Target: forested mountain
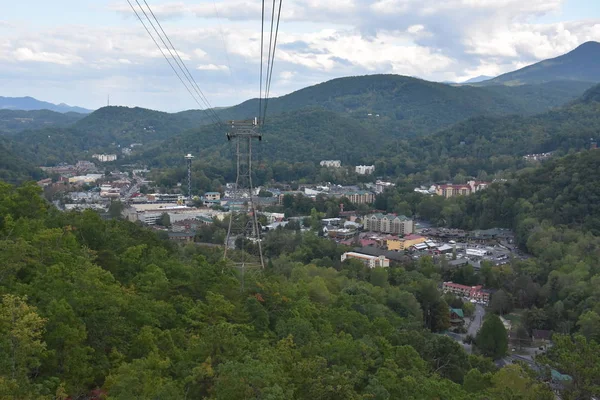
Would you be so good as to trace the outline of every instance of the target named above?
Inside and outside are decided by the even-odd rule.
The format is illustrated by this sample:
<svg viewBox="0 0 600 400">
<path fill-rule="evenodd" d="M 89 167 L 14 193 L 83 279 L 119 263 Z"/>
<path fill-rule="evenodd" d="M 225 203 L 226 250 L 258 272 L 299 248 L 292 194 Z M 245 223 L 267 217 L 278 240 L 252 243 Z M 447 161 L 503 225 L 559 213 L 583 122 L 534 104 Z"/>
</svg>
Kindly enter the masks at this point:
<svg viewBox="0 0 600 400">
<path fill-rule="evenodd" d="M 454 86 L 397 75 L 370 75 L 336 79 L 269 100 L 267 113 L 274 115 L 284 112 L 291 112 L 308 107 L 318 107 L 360 120 L 377 119 L 388 132 L 406 137 L 430 133 L 470 117 L 481 115 L 534 114 L 559 106 L 581 95 L 593 83 L 552 83 L 523 88 L 482 88 L 470 86 Z M 218 112 L 223 120 L 252 118 L 257 114 L 258 100 L 254 99 Z"/>
<path fill-rule="evenodd" d="M 559 80 L 567 80 L 591 82 L 597 83 L 600 82 L 600 68 L 597 67 L 600 60 L 600 43 L 591 41 L 579 46 L 570 52 L 555 58 L 542 61 L 515 71 L 504 74 L 492 79 L 481 82 L 477 85 L 496 85 L 500 84 L 509 85 L 533 84 Z"/>
<path fill-rule="evenodd" d="M 136 142 L 147 143 L 158 140 L 165 140 L 186 130 L 198 127 L 200 119 L 205 113 L 201 111 L 171 114 L 137 107 L 133 108 L 117 106 L 102 107 L 76 123 L 72 128 L 84 135 L 90 134 L 104 136 L 106 144 L 114 142 L 127 145 Z"/>
<path fill-rule="evenodd" d="M 37 110 L 29 111 L 0 109 L 0 134 L 5 133 L 14 133 L 29 130 L 41 129 L 49 127 L 66 127 L 85 117 L 85 114 L 73 112 L 62 113 L 46 110 Z"/>
<path fill-rule="evenodd" d="M 63 113 L 72 112 L 86 114 L 93 111 L 79 107 L 75 107 L 62 103 L 57 105 L 49 102 L 41 101 L 31 97 L 4 97 L 0 96 L 0 109 L 19 110 L 48 110 Z"/>
<path fill-rule="evenodd" d="M 557 151 L 557 155 L 564 154 L 570 151 L 588 148 L 591 138 L 600 138 L 600 84 L 587 91 L 580 99 L 562 108 L 533 116 L 477 117 L 457 124 L 451 128 L 432 135 L 408 141 L 400 140 L 393 146 L 386 146 L 380 157 L 374 158 L 379 173 L 398 175 L 418 174 L 417 181 L 438 181 L 451 180 L 456 175 L 476 176 L 483 171 L 490 173 L 505 169 L 523 167 L 527 164 L 522 158 L 526 154 Z"/>
<path fill-rule="evenodd" d="M 33 165 L 26 162 L 20 157 L 18 157 L 8 149 L 0 141 L 0 181 L 3 181 L 11 183 L 17 183 L 32 179 L 40 179 L 43 175 L 43 171 Z"/>
</svg>

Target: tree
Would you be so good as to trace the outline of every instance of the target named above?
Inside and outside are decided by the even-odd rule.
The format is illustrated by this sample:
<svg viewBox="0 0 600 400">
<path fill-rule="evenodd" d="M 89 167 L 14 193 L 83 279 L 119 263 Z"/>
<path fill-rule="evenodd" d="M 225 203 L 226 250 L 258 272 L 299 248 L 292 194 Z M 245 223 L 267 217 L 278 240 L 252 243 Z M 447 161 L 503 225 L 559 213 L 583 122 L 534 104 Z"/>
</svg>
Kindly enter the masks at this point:
<svg viewBox="0 0 600 400">
<path fill-rule="evenodd" d="M 123 210 L 124 210 L 124 205 L 121 201 L 117 200 L 115 200 L 110 203 L 108 211 L 111 218 L 120 218 Z"/>
<path fill-rule="evenodd" d="M 434 332 L 441 332 L 447 330 L 450 326 L 450 320 L 449 307 L 447 303 L 442 300 L 437 301 L 431 309 L 431 330 Z"/>
<path fill-rule="evenodd" d="M 388 273 L 387 268 L 378 268 L 380 267 L 370 270 L 370 282 L 375 286 L 384 287 L 388 285 Z"/>
<path fill-rule="evenodd" d="M 493 314 L 489 314 L 486 318 L 481 328 L 477 334 L 475 341 L 476 346 L 484 355 L 496 359 L 500 358 L 506 354 L 508 349 L 508 339 L 506 330 L 499 317 Z"/>
<path fill-rule="evenodd" d="M 572 379 L 571 383 L 566 386 L 564 390 L 569 397 L 577 399 L 581 398 L 585 399 L 600 395 L 600 344 L 595 341 L 589 341 L 582 335 L 571 336 L 555 334 L 553 338 L 554 345 L 549 350 L 545 356 L 540 357 L 540 361 L 548 363 L 561 373 L 569 375 Z"/>
<path fill-rule="evenodd" d="M 589 310 L 581 314 L 577 322 L 581 334 L 589 340 L 594 340 L 600 344 L 600 317 L 595 311 Z"/>
<path fill-rule="evenodd" d="M 476 306 L 472 303 L 468 301 L 463 303 L 462 308 L 465 316 L 469 317 L 473 316 L 474 312 L 475 312 Z"/>
<path fill-rule="evenodd" d="M 0 392 L 6 391 L 1 386 L 15 384 L 14 391 L 10 395 L 20 399 L 29 389 L 31 372 L 42 364 L 43 358 L 46 351 L 46 345 L 42 339 L 46 320 L 37 315 L 37 309 L 27 304 L 27 298 L 8 294 L 2 296 L 2 301 L 0 305 Z"/>
<path fill-rule="evenodd" d="M 502 289 L 495 292 L 492 296 L 490 302 L 490 310 L 495 313 L 502 315 L 511 311 L 512 309 L 512 302 L 510 296 Z"/>
<path fill-rule="evenodd" d="M 512 399 L 535 400 L 552 400 L 556 397 L 546 385 L 538 383 L 531 377 L 518 365 L 512 365 L 506 366 L 492 376 L 492 383 L 493 387 L 489 390 L 493 399 Z"/>
<path fill-rule="evenodd" d="M 169 214 L 165 212 L 166 213 L 162 213 L 161 216 L 157 222 L 157 224 L 162 226 L 165 227 L 170 227 L 171 223 Z"/>
</svg>

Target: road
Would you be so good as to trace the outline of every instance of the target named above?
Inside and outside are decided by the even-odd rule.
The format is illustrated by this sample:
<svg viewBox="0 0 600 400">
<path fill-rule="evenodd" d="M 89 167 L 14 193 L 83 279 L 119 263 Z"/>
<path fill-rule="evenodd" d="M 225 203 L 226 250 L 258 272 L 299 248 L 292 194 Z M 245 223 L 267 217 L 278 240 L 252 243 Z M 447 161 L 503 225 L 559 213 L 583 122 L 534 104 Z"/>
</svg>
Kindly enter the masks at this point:
<svg viewBox="0 0 600 400">
<path fill-rule="evenodd" d="M 485 309 L 481 304 L 476 304 L 475 312 L 470 323 L 467 328 L 467 334 L 460 334 L 449 332 L 445 334 L 450 337 L 462 345 L 465 350 L 468 354 L 472 354 L 472 345 L 463 342 L 467 335 L 471 335 L 474 339 L 481 326 L 486 313 Z"/>
<path fill-rule="evenodd" d="M 472 322 L 470 324 L 467 329 L 467 334 L 475 337 L 481 326 L 486 313 L 485 309 L 481 304 L 476 304 L 475 312 L 472 318 Z"/>
</svg>

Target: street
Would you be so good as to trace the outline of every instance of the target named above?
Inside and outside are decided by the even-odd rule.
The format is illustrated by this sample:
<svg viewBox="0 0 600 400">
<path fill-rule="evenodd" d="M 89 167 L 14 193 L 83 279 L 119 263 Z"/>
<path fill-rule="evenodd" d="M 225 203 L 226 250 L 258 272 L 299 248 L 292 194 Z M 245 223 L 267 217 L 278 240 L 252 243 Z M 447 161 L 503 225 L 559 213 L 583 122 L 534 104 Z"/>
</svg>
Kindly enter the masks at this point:
<svg viewBox="0 0 600 400">
<path fill-rule="evenodd" d="M 485 309 L 481 304 L 476 304 L 475 312 L 470 323 L 467 328 L 467 335 L 471 335 L 471 336 L 475 337 L 481 326 L 486 313 Z"/>
</svg>

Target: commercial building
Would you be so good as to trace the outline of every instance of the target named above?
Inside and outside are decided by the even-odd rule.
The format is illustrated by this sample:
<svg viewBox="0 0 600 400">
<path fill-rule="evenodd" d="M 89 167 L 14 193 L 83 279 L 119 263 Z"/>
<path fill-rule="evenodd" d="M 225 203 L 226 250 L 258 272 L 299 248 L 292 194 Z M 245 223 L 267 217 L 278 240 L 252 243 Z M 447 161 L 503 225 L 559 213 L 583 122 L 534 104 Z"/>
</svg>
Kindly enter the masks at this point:
<svg viewBox="0 0 600 400">
<path fill-rule="evenodd" d="M 374 173 L 375 169 L 375 166 L 373 165 L 359 165 L 355 167 L 355 171 L 357 174 L 366 175 Z"/>
<path fill-rule="evenodd" d="M 403 251 L 408 249 L 413 246 L 420 244 L 425 243 L 426 239 L 427 238 L 417 235 L 410 234 L 402 238 L 396 237 L 391 236 L 386 239 L 386 244 L 387 250 L 392 251 Z"/>
<path fill-rule="evenodd" d="M 353 252 L 347 252 L 341 255 L 341 260 L 342 262 L 348 259 L 355 259 L 364 263 L 367 267 L 371 268 L 382 267 L 389 267 L 389 259 L 384 256 L 374 256 Z"/>
<path fill-rule="evenodd" d="M 394 234 L 399 235 L 408 235 L 414 233 L 414 221 L 404 216 L 400 215 L 376 213 L 364 217 L 363 224 L 365 230 L 370 231 Z"/>
<path fill-rule="evenodd" d="M 488 304 L 490 297 L 490 293 L 483 289 L 482 285 L 472 286 L 468 286 L 455 283 L 451 282 L 444 282 L 442 288 L 445 293 L 448 292 L 453 293 L 460 296 L 468 298 L 472 300 L 481 301 Z"/>
</svg>

